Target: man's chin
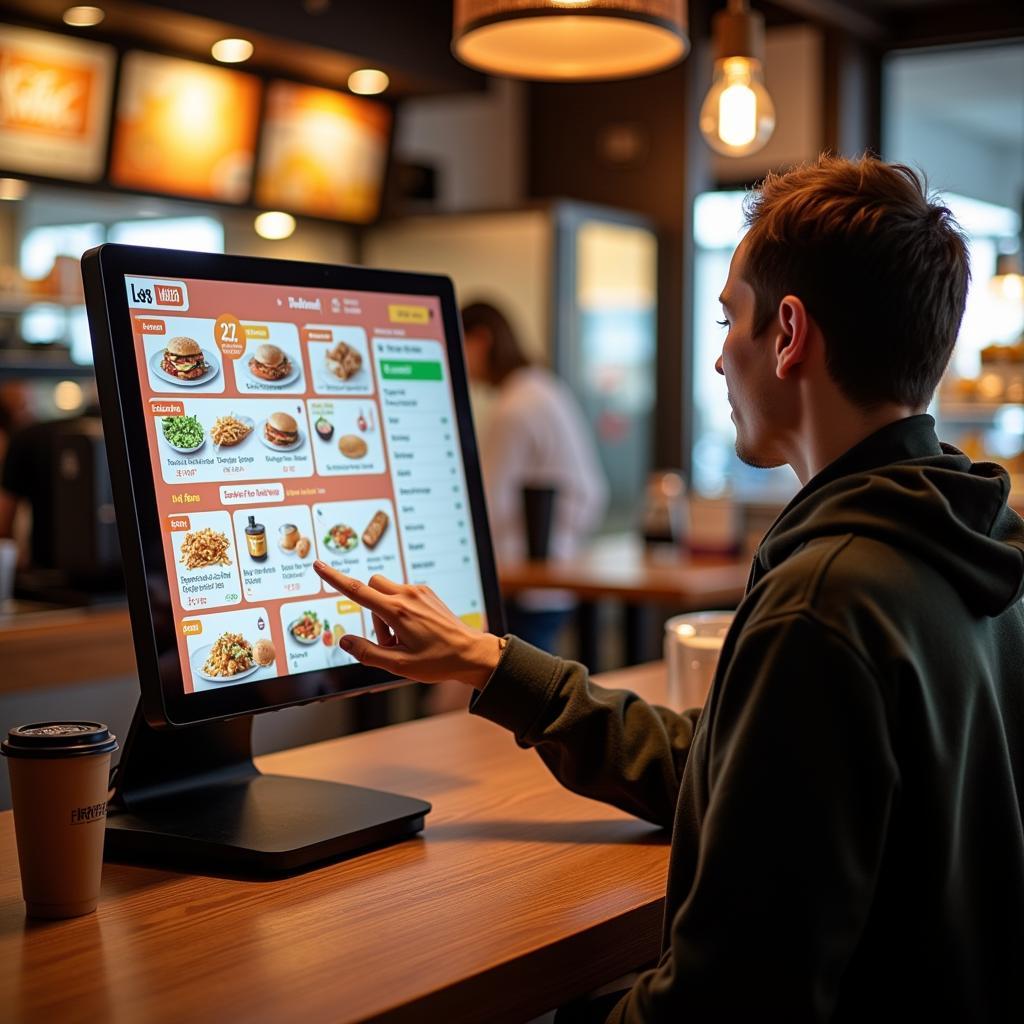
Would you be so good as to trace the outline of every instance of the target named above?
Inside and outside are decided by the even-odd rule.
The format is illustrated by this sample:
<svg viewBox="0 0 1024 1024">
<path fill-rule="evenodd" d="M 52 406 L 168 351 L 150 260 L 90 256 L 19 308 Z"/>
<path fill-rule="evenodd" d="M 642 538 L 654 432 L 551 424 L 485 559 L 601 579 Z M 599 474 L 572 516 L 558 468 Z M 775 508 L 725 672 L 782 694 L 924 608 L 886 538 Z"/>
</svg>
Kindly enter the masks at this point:
<svg viewBox="0 0 1024 1024">
<path fill-rule="evenodd" d="M 782 460 L 759 452 L 755 449 L 745 444 L 738 436 L 735 447 L 737 457 L 747 466 L 760 469 L 770 469 L 777 468 L 785 464 Z"/>
</svg>

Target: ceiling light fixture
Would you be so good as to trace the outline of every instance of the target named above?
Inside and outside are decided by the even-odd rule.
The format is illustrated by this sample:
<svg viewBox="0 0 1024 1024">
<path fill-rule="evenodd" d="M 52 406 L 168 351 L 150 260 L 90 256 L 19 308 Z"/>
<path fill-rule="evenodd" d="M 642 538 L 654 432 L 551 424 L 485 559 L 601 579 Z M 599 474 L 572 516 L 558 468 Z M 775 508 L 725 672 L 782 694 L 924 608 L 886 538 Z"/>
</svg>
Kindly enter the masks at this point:
<svg viewBox="0 0 1024 1024">
<path fill-rule="evenodd" d="M 69 26 L 79 28 L 92 27 L 103 21 L 106 13 L 100 8 L 95 6 L 84 6 L 80 5 L 67 8 L 62 17 L 63 22 Z"/>
<path fill-rule="evenodd" d="M 701 108 L 699 124 L 703 136 L 713 150 L 727 156 L 745 156 L 758 151 L 769 141 L 775 126 L 774 106 L 764 84 L 764 17 L 759 13 L 751 10 L 746 0 L 729 0 L 727 9 L 715 15 L 713 25 L 715 59 L 713 82 Z"/>
<path fill-rule="evenodd" d="M 211 48 L 211 54 L 216 61 L 223 63 L 241 63 L 247 61 L 252 55 L 254 51 L 254 46 L 249 40 L 241 38 L 226 38 L 216 41 Z"/>
<path fill-rule="evenodd" d="M 520 78 L 559 81 L 615 79 L 651 73 L 680 61 L 689 48 L 685 0 L 455 0 L 452 50 L 461 61 L 483 72 Z"/>
<path fill-rule="evenodd" d="M 279 211 L 268 211 L 258 215 L 254 222 L 254 229 L 260 237 L 270 240 L 282 240 L 291 236 L 295 230 L 296 224 L 295 218 L 290 213 Z"/>
<path fill-rule="evenodd" d="M 352 72 L 348 79 L 348 88 L 354 93 L 361 95 L 377 95 L 385 92 L 390 83 L 389 75 L 379 69 L 365 68 Z"/>
</svg>

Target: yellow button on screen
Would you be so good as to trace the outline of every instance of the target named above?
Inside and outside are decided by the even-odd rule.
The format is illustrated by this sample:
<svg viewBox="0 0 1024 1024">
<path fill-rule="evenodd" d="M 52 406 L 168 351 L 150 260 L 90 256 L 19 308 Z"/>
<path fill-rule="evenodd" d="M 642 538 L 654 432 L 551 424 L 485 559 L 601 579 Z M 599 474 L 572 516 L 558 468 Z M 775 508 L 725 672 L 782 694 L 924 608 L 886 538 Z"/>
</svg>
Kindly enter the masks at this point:
<svg viewBox="0 0 1024 1024">
<path fill-rule="evenodd" d="M 389 304 L 388 309 L 390 322 L 412 324 L 424 324 L 429 322 L 430 312 L 428 307 L 413 305 Z"/>
<path fill-rule="evenodd" d="M 482 614 L 478 612 L 473 613 L 467 613 L 460 616 L 461 621 L 462 621 L 472 628 L 483 630 L 483 618 Z"/>
</svg>

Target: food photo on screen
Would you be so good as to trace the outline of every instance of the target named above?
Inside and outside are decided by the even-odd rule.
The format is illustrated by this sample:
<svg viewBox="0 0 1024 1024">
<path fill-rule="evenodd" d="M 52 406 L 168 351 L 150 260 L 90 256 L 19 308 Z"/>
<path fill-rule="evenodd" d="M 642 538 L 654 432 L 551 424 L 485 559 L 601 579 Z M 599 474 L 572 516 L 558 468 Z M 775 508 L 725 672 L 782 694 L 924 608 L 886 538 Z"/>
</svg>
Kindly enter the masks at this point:
<svg viewBox="0 0 1024 1024">
<path fill-rule="evenodd" d="M 276 669 L 277 653 L 272 639 L 267 609 L 261 607 L 236 609 L 228 612 L 198 615 L 185 620 L 189 667 L 194 691 L 198 692 L 243 683 L 272 678 L 281 673 Z"/>
<path fill-rule="evenodd" d="M 292 375 L 294 368 L 287 355 L 277 346 L 270 344 L 262 344 L 255 351 L 247 363 L 250 373 L 261 380 L 270 382 L 279 383 Z"/>
<path fill-rule="evenodd" d="M 179 595 L 182 607 L 187 610 L 237 604 L 242 600 L 239 576 L 239 548 L 236 544 L 230 515 L 225 509 L 202 512 L 174 513 L 167 516 L 165 522 L 170 535 Z"/>
<path fill-rule="evenodd" d="M 308 406 L 316 441 L 313 447 L 318 473 L 327 476 L 375 474 L 385 471 L 385 457 L 374 402 L 351 398 L 341 398 L 332 400 L 310 399 Z"/>
<path fill-rule="evenodd" d="M 134 320 L 137 336 L 141 335 L 146 359 L 146 371 L 150 390 L 160 393 L 183 393 L 225 392 L 225 385 L 221 358 L 214 336 L 214 320 L 177 316 L 163 316 L 135 315 Z"/>
<path fill-rule="evenodd" d="M 268 444 L 274 448 L 285 450 L 293 450 L 298 447 L 301 442 L 301 435 L 297 420 L 287 412 L 278 411 L 271 414 L 264 423 L 262 436 Z"/>
<path fill-rule="evenodd" d="M 375 389 L 365 332 L 360 326 L 309 324 L 301 328 L 308 355 L 313 381 L 313 390 L 324 395 L 371 395 Z"/>
<path fill-rule="evenodd" d="M 289 672 L 298 672 L 334 668 L 354 664 L 355 660 L 339 644 L 345 635 L 367 636 L 363 612 L 354 603 L 335 597 L 297 603 L 286 603 L 280 610 Z"/>
<path fill-rule="evenodd" d="M 181 381 L 195 381 L 211 371 L 212 365 L 207 359 L 201 347 L 195 339 L 184 336 L 179 336 L 169 340 L 160 363 L 160 369 L 171 377 Z"/>
<path fill-rule="evenodd" d="M 235 509 L 232 518 L 242 576 L 243 594 L 246 601 L 266 601 L 298 595 L 319 595 L 323 586 L 312 568 L 314 545 L 314 529 L 310 508 L 305 505 L 280 506 L 246 507 Z"/>
<path fill-rule="evenodd" d="M 294 324 L 242 322 L 242 330 L 249 340 L 243 356 L 232 360 L 237 387 L 240 393 L 263 394 L 280 393 L 299 394 L 305 391 L 305 373 L 298 332 Z"/>
</svg>

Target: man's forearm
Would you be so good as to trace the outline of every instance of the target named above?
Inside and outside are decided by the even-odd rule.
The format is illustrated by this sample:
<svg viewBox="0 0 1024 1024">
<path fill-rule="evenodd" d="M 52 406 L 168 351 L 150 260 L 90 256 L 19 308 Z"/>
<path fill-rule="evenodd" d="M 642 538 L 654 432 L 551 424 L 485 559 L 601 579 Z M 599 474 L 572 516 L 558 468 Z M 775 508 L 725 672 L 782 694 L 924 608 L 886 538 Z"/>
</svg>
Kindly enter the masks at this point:
<svg viewBox="0 0 1024 1024">
<path fill-rule="evenodd" d="M 682 773 L 699 712 L 676 713 L 647 703 L 629 691 L 607 690 L 592 683 L 585 666 L 546 654 L 513 637 L 484 689 L 471 703 L 472 711 L 512 730 L 521 746 L 535 748 L 551 771 L 568 789 L 616 806 L 665 828 L 672 825 Z"/>
</svg>

